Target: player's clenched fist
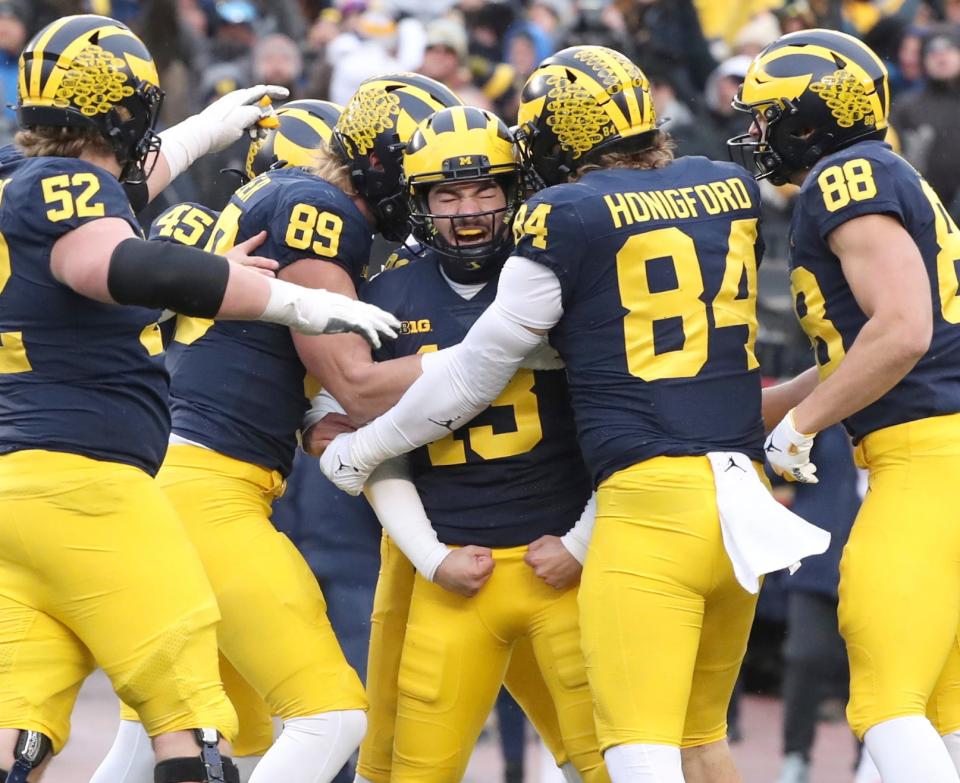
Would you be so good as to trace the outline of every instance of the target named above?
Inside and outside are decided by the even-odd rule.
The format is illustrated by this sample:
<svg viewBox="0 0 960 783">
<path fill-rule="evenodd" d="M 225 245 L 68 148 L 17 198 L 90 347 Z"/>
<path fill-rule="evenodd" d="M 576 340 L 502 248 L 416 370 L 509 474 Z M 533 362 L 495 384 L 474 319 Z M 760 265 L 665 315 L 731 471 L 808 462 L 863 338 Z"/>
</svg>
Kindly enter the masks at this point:
<svg viewBox="0 0 960 783">
<path fill-rule="evenodd" d="M 490 548 L 471 545 L 452 550 L 444 559 L 438 568 L 433 580 L 446 590 L 468 597 L 476 595 L 492 574 L 495 566 Z"/>
</svg>

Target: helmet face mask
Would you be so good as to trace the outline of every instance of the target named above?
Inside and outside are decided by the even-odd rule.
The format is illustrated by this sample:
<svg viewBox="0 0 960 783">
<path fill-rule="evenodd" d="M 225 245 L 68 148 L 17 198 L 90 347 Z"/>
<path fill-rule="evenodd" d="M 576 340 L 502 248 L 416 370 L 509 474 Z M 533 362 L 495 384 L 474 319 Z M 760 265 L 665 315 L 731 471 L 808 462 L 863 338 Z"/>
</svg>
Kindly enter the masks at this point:
<svg viewBox="0 0 960 783">
<path fill-rule="evenodd" d="M 762 51 L 752 62 L 733 104 L 734 109 L 751 115 L 760 132 L 743 134 L 727 141 L 732 159 L 749 169 L 752 161 L 756 179 L 769 179 L 776 184 L 784 184 L 811 167 L 823 156 L 864 140 L 882 140 L 886 132 L 889 98 L 886 67 L 868 47 L 850 36 L 830 30 L 805 30 L 782 37 Z"/>
<path fill-rule="evenodd" d="M 156 162 L 160 144 L 154 130 L 163 100 L 155 65 L 147 48 L 126 26 L 109 18 L 95 15 L 79 15 L 58 19 L 36 34 L 20 55 L 17 114 L 20 127 L 68 127 L 94 130 L 108 142 L 121 168 L 120 180 L 134 184 L 144 182 Z"/>
<path fill-rule="evenodd" d="M 486 281 L 496 275 L 513 248 L 512 222 L 523 196 L 523 180 L 513 137 L 503 122 L 490 112 L 472 107 L 457 107 L 440 111 L 421 124 L 407 145 L 403 163 L 411 233 L 422 244 L 441 255 L 441 264 L 451 279 L 463 283 Z M 459 210 L 461 198 L 468 198 L 487 208 L 467 212 Z M 438 206 L 438 192 L 440 199 L 449 194 L 450 211 Z"/>
<path fill-rule="evenodd" d="M 462 105 L 458 97 L 442 84 L 420 74 L 396 73 L 365 80 L 348 102 L 334 130 L 333 142 L 350 169 L 352 183 L 373 214 L 379 232 L 389 240 L 402 241 L 408 230 L 407 221 L 409 216 L 402 186 L 402 150 L 419 123 L 441 108 Z"/>
</svg>

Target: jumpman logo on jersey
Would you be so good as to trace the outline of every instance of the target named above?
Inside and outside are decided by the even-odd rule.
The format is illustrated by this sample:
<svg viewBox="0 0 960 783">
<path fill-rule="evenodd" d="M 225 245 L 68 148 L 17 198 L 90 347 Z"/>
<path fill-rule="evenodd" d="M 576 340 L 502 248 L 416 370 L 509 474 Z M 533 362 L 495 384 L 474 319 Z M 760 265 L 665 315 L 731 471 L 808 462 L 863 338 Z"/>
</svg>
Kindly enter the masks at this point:
<svg viewBox="0 0 960 783">
<path fill-rule="evenodd" d="M 443 421 L 434 420 L 428 417 L 428 421 L 444 428 L 451 432 L 456 431 L 452 424 L 462 418 L 461 416 L 457 416 L 457 417 Z"/>
<path fill-rule="evenodd" d="M 735 468 L 740 470 L 743 472 L 747 472 L 744 468 L 737 463 L 733 457 L 730 457 L 729 460 L 728 465 L 725 467 L 724 472 L 728 472 L 730 469 Z"/>
</svg>

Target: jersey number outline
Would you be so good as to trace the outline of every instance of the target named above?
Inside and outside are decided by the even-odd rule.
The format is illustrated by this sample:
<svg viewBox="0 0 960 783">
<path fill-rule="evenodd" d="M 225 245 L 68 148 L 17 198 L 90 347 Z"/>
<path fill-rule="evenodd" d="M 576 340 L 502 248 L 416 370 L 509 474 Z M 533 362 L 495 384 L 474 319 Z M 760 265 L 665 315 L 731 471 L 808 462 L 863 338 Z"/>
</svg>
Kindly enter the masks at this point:
<svg viewBox="0 0 960 783">
<path fill-rule="evenodd" d="M 937 263 L 938 289 L 942 316 L 947 323 L 960 324 L 960 275 L 957 270 L 960 265 L 960 231 L 934 190 L 925 180 L 921 178 L 921 186 L 934 212 L 936 240 L 939 248 Z"/>
<path fill-rule="evenodd" d="M 852 201 L 864 201 L 876 197 L 878 190 L 873 176 L 872 165 L 868 159 L 859 158 L 846 161 L 842 165 L 835 165 L 825 168 L 819 175 L 817 180 L 827 211 L 834 212 L 846 206 Z"/>
<path fill-rule="evenodd" d="M 161 228 L 156 234 L 161 237 L 168 237 L 181 244 L 193 247 L 197 245 L 205 232 L 216 221 L 212 216 L 188 204 L 182 204 L 170 210 L 158 219 L 156 225 Z"/>
<path fill-rule="evenodd" d="M 284 240 L 289 247 L 301 250 L 311 249 L 318 257 L 333 258 L 337 256 L 343 224 L 343 220 L 340 216 L 328 211 L 321 211 L 311 204 L 299 203 L 292 209 Z"/>
<path fill-rule="evenodd" d="M 536 380 L 532 369 L 520 368 L 495 401 L 491 403 L 490 408 L 507 407 L 512 409 L 516 427 L 512 431 L 496 433 L 491 425 L 466 426 L 442 438 L 427 445 L 431 465 L 437 467 L 467 464 L 466 444 L 483 460 L 502 459 L 528 453 L 543 439 L 543 433 L 537 395 L 533 390 Z M 438 350 L 438 344 L 421 346 L 418 353 L 426 353 Z"/>
<path fill-rule="evenodd" d="M 616 255 L 617 274 L 621 304 L 628 311 L 623 320 L 627 366 L 630 374 L 646 382 L 670 378 L 696 377 L 708 360 L 710 326 L 707 314 L 707 306 L 701 299 L 704 289 L 700 262 L 692 236 L 672 226 L 636 234 L 627 239 Z M 746 370 L 759 367 L 754 348 L 757 332 L 756 305 L 757 283 L 757 262 L 755 248 L 757 237 L 757 218 L 732 220 L 722 283 L 711 305 L 715 327 L 747 326 L 747 338 L 744 344 Z M 679 349 L 656 353 L 654 323 L 680 318 L 684 344 Z M 648 277 L 648 262 L 666 258 L 671 259 L 678 286 L 664 291 L 651 292 Z M 744 277 L 746 282 L 746 296 L 737 296 Z"/>
</svg>

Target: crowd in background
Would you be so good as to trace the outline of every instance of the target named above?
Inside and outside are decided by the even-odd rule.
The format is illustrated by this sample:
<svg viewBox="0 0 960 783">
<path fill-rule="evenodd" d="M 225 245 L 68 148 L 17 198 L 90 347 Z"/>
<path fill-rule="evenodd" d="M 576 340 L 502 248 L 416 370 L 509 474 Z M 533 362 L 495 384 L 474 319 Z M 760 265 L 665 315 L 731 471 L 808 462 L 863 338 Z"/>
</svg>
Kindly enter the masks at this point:
<svg viewBox="0 0 960 783">
<path fill-rule="evenodd" d="M 30 36 L 54 17 L 92 11 L 129 23 L 155 55 L 165 96 L 160 125 L 175 124 L 233 88 L 259 83 L 284 84 L 295 98 L 321 98 L 344 104 L 364 78 L 392 71 L 418 71 L 444 83 L 469 104 L 493 110 L 513 125 L 521 86 L 539 61 L 573 43 L 603 44 L 622 51 L 641 66 L 650 77 L 657 113 L 678 144 L 678 154 L 727 159 L 726 140 L 746 130 L 744 116 L 733 111 L 730 104 L 753 56 L 785 32 L 821 25 L 863 38 L 887 63 L 893 98 L 891 143 L 928 179 L 956 220 L 960 218 L 960 155 L 954 140 L 960 109 L 960 0 L 464 0 L 0 0 L 0 144 L 12 140 L 16 124 L 17 56 Z M 832 552 L 790 583 L 793 599 L 782 590 L 766 589 L 759 612 L 794 626 L 785 648 L 787 666 L 782 687 L 788 698 L 786 752 L 808 755 L 820 697 L 843 692 L 843 650 L 835 626 L 837 560 L 858 503 L 849 445 L 838 428 L 835 438 L 817 441 L 835 452 L 836 471 L 821 471 L 843 484 L 816 495 L 805 485 L 794 501 L 809 519 L 835 532 Z M 353 505 L 348 512 L 365 520 L 362 527 L 325 530 L 307 519 L 320 504 L 355 502 L 329 493 L 320 498 L 292 493 L 278 510 L 278 521 L 294 534 L 325 587 L 332 620 L 363 617 L 375 582 L 377 526 L 367 509 Z M 786 261 L 791 189 L 764 185 L 766 255 L 761 270 L 759 300 L 761 327 L 757 352 L 767 376 L 791 376 L 813 362 L 791 309 Z M 201 160 L 160 198 L 157 211 L 174 202 L 192 200 L 220 210 L 238 184 L 248 144 L 243 139 L 228 150 Z M 362 636 L 343 643 L 353 664 L 362 672 L 365 642 Z M 338 582 L 345 556 L 355 554 L 365 565 L 349 570 L 352 579 Z M 313 464 L 304 493 L 327 493 Z"/>
</svg>

